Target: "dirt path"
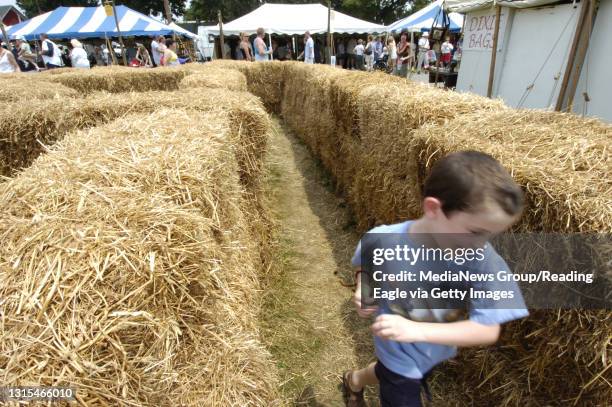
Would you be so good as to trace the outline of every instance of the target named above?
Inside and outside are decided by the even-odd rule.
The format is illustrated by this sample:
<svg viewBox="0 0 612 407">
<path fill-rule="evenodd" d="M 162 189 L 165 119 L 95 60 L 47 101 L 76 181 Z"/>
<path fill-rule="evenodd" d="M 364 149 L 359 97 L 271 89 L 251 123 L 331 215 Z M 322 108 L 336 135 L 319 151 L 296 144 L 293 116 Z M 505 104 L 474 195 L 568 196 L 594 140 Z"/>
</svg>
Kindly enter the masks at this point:
<svg viewBox="0 0 612 407">
<path fill-rule="evenodd" d="M 304 144 L 283 129 L 279 121 L 275 119 L 268 166 L 271 207 L 279 224 L 278 248 L 276 277 L 267 285 L 263 316 L 264 336 L 281 370 L 284 393 L 292 404 L 302 406 L 341 406 L 342 398 L 338 386 L 343 370 L 368 363 L 374 355 L 367 323 L 358 319 L 350 301 L 351 290 L 340 285 L 340 278 L 351 282 L 350 258 L 359 237 L 354 230 L 350 214 L 342 200 L 335 195 L 330 180 Z"/>
</svg>

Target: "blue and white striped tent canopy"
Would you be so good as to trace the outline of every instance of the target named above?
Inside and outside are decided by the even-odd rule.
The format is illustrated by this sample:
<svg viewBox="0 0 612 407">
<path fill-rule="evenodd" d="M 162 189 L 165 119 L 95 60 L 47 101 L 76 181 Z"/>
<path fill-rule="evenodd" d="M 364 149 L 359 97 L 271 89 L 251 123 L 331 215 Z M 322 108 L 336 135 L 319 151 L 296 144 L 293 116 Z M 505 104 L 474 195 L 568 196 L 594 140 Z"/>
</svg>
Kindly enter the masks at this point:
<svg viewBox="0 0 612 407">
<path fill-rule="evenodd" d="M 432 26 L 439 27 L 443 27 L 442 8 L 444 5 L 444 0 L 436 0 L 424 8 L 411 15 L 392 24 L 387 27 L 389 32 L 399 32 L 405 30 L 412 32 L 419 32 L 431 30 Z M 458 32 L 462 29 L 464 15 L 457 13 L 447 13 L 450 21 L 450 30 L 453 32 Z"/>
<path fill-rule="evenodd" d="M 10 39 L 14 39 L 18 35 L 22 35 L 28 40 L 36 39 L 40 34 L 45 33 L 51 38 L 59 39 L 78 38 L 100 38 L 117 36 L 117 30 L 114 16 L 107 16 L 103 6 L 97 7 L 59 7 L 54 10 L 15 25 L 8 28 L 7 33 Z M 129 36 L 168 35 L 172 34 L 173 29 L 167 25 L 152 18 L 119 4 L 116 8 L 119 25 L 122 35 Z"/>
</svg>

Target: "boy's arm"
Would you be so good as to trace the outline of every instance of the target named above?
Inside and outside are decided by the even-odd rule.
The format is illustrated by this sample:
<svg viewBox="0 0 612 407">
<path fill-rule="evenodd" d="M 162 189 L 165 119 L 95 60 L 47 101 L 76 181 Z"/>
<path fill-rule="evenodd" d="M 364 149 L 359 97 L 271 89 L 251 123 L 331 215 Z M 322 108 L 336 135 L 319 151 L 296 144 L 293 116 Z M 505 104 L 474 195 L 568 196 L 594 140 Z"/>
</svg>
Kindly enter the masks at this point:
<svg viewBox="0 0 612 407">
<path fill-rule="evenodd" d="M 469 320 L 447 323 L 438 323 L 416 322 L 402 317 L 398 315 L 385 314 L 377 317 L 371 328 L 374 334 L 382 338 L 399 342 L 424 342 L 441 345 L 465 347 L 491 344 L 496 342 L 499 336 L 500 330 L 500 324 L 485 325 Z"/>
</svg>

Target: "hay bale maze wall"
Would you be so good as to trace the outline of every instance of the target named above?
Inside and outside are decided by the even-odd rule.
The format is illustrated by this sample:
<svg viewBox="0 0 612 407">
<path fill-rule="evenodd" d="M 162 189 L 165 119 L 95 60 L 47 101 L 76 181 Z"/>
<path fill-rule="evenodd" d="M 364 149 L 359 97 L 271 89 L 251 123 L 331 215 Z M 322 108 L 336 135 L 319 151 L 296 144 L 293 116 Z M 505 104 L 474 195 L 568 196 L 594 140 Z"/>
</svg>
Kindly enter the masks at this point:
<svg viewBox="0 0 612 407">
<path fill-rule="evenodd" d="M 612 186 L 608 180 L 611 171 L 612 127 L 595 120 L 551 112 L 519 111 L 505 107 L 502 103 L 473 95 L 446 92 L 392 78 L 295 63 L 240 65 L 224 63 L 227 68 L 242 70 L 267 107 L 277 111 L 277 95 L 260 90 L 261 85 L 283 90 L 280 113 L 289 127 L 304 141 L 327 168 L 353 208 L 360 230 L 364 231 L 376 224 L 395 222 L 420 216 L 420 193 L 423 182 L 435 161 L 449 152 L 475 148 L 492 154 L 507 167 L 526 192 L 527 208 L 516 231 L 577 232 L 609 233 L 612 225 Z M 442 405 L 508 406 L 521 405 L 605 405 L 612 399 L 610 347 L 612 319 L 608 311 L 534 311 L 529 318 L 507 325 L 498 344 L 493 348 L 464 350 L 459 358 L 446 364 L 434 380 L 435 399 Z"/>
<path fill-rule="evenodd" d="M 260 280 L 268 268 L 270 222 L 262 195 L 263 159 L 267 146 L 269 119 L 259 99 L 248 93 L 210 88 L 201 83 L 197 89 L 168 92 L 94 93 L 83 98 L 37 101 L 20 106 L 27 111 L 2 132 L 12 136 L 2 144 L 2 158 L 12 158 L 7 168 L 15 176 L 0 184 L 0 202 L 4 209 L 0 215 L 0 297 L 3 301 L 0 322 L 0 370 L 4 385 L 70 385 L 78 389 L 79 400 L 86 405 L 239 405 L 268 406 L 281 404 L 276 367 L 261 342 L 257 320 L 261 301 Z M 51 147 L 36 148 L 39 139 Z M 121 91 L 118 84 L 110 90 Z"/>
</svg>

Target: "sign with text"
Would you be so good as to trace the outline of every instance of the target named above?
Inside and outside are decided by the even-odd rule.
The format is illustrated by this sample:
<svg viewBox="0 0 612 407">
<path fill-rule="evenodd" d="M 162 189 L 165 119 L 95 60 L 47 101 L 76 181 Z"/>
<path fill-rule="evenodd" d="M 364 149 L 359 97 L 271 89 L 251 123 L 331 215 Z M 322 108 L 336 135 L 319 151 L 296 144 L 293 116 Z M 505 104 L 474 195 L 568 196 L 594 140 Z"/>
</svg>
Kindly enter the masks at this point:
<svg viewBox="0 0 612 407">
<path fill-rule="evenodd" d="M 493 46 L 493 40 L 495 28 L 495 22 L 496 14 L 494 9 L 490 10 L 480 11 L 467 14 L 464 26 L 464 40 L 463 44 L 464 50 L 471 50 L 490 51 Z M 508 16 L 508 9 L 502 9 L 500 20 L 500 25 L 498 43 L 498 51 L 503 44 L 504 35 Z"/>
</svg>

